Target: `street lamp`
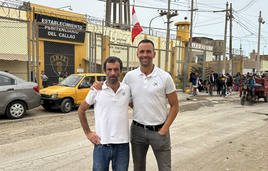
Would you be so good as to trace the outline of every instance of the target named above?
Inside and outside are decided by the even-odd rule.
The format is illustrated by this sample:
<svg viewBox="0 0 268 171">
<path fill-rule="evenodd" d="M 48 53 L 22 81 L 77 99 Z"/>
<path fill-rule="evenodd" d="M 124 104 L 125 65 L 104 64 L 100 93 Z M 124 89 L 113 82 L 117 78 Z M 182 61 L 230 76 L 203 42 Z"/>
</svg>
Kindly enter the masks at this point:
<svg viewBox="0 0 268 171">
<path fill-rule="evenodd" d="M 72 11 L 72 9 L 71 5 L 67 5 L 69 6 L 64 6 L 56 9 L 62 9 L 66 8 Z"/>
<path fill-rule="evenodd" d="M 151 28 L 151 24 L 154 19 L 162 16 L 163 15 L 159 15 L 154 17 L 150 20 L 149 25 L 149 36 L 150 34 Z"/>
<path fill-rule="evenodd" d="M 263 56 L 265 52 L 265 48 L 268 46 L 264 45 L 263 48 Z"/>
</svg>

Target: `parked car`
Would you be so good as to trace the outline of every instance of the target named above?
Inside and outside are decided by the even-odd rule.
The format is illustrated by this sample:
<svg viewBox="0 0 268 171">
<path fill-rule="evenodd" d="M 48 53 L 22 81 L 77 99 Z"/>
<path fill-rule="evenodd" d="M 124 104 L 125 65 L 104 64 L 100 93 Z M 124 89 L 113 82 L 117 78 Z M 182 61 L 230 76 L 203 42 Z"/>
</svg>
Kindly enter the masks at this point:
<svg viewBox="0 0 268 171">
<path fill-rule="evenodd" d="M 40 90 L 41 98 L 41 105 L 47 110 L 56 109 L 60 109 L 63 113 L 67 113 L 71 111 L 74 107 L 79 106 L 85 98 L 90 90 L 90 88 L 94 82 L 96 80 L 100 81 L 104 81 L 106 79 L 106 75 L 105 74 L 95 73 L 86 73 L 82 74 L 73 74 L 64 79 L 64 80 L 57 85 L 51 86 Z"/>
<path fill-rule="evenodd" d="M 0 113 L 1 115 L 6 114 L 8 118 L 13 119 L 18 119 L 23 117 L 27 109 L 28 110 L 40 106 L 40 98 L 39 89 L 37 84 L 32 82 L 28 82 L 13 75 L 9 73 L 0 71 L 0 97 L 1 101 L 0 106 Z"/>
</svg>

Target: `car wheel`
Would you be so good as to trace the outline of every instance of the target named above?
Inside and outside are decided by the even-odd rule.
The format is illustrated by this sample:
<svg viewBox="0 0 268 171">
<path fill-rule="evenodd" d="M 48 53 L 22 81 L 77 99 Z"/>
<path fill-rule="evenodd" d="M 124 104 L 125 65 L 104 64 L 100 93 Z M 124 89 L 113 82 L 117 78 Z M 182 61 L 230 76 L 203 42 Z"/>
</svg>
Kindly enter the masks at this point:
<svg viewBox="0 0 268 171">
<path fill-rule="evenodd" d="M 60 108 L 63 113 L 67 113 L 71 111 L 72 109 L 72 103 L 71 99 L 64 99 L 61 103 L 61 104 Z"/>
<path fill-rule="evenodd" d="M 15 102 L 10 103 L 7 108 L 6 110 L 6 114 L 9 119 L 19 119 L 23 117 L 26 111 L 26 106 L 23 102 L 19 101 L 15 101 Z"/>
</svg>

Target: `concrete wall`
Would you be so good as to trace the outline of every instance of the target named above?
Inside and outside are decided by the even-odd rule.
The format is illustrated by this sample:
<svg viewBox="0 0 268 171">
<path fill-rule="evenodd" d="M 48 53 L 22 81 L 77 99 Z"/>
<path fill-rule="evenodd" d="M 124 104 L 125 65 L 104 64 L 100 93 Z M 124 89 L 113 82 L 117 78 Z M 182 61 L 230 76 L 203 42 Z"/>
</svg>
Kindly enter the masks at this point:
<svg viewBox="0 0 268 171">
<path fill-rule="evenodd" d="M 264 60 L 262 62 L 262 67 L 263 71 L 267 71 L 268 69 L 268 61 Z"/>
<path fill-rule="evenodd" d="M 8 71 L 8 72 L 17 76 L 22 79 L 27 80 L 28 76 L 27 71 L 27 62 L 21 61 L 14 61 L 0 60 L 0 71 Z"/>
<path fill-rule="evenodd" d="M 0 44 L 0 59 L 11 60 L 16 60 L 27 61 L 28 56 L 27 43 L 27 23 L 22 21 L 16 21 L 11 19 L 17 19 L 26 21 L 26 13 L 27 12 L 18 10 L 2 7 L 1 6 L 0 13 L 0 35 L 1 39 Z M 9 19 L 4 19 L 6 18 L 11 18 Z"/>
</svg>

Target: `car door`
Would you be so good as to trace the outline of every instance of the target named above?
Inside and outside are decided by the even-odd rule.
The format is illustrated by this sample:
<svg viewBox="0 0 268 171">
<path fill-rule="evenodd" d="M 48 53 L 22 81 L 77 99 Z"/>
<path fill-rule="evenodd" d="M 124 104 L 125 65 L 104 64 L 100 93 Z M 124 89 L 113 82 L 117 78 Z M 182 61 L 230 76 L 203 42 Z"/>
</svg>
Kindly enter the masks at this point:
<svg viewBox="0 0 268 171">
<path fill-rule="evenodd" d="M 9 77 L 5 75 L 0 75 L 0 95 L 1 99 L 0 108 L 0 113 L 4 113 L 6 108 L 6 107 L 10 101 L 16 97 L 16 90 L 15 92 L 16 86 L 16 81 L 12 78 Z"/>
<path fill-rule="evenodd" d="M 76 90 L 77 104 L 81 104 L 82 102 L 86 97 L 90 89 L 90 88 L 93 84 L 95 80 L 95 76 L 86 76 L 79 85 L 77 89 Z"/>
</svg>

